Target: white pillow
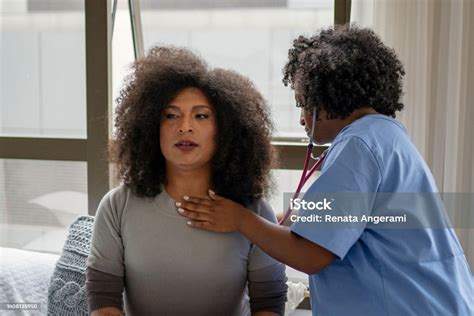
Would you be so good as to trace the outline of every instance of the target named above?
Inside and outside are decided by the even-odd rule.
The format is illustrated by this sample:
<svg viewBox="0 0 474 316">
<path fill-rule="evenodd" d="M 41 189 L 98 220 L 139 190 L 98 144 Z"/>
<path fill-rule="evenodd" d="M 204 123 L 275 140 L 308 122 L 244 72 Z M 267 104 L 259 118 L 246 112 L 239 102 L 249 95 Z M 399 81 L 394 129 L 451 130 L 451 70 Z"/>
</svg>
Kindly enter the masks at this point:
<svg viewBox="0 0 474 316">
<path fill-rule="evenodd" d="M 38 310 L 20 310 L 10 311 L 2 310 L 1 315 L 45 315 L 47 312 L 47 303 L 48 289 L 55 265 L 59 255 L 36 252 L 10 248 L 4 248 L 0 247 L 0 303 L 25 303 L 38 304 Z"/>
</svg>

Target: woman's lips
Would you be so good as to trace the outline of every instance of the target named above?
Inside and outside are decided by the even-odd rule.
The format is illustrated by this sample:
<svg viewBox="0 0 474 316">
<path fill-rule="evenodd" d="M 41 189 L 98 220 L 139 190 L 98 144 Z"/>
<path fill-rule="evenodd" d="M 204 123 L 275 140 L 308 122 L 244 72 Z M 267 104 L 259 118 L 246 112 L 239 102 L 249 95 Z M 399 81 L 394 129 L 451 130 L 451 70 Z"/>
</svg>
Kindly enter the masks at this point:
<svg viewBox="0 0 474 316">
<path fill-rule="evenodd" d="M 191 151 L 197 147 L 199 146 L 195 142 L 188 140 L 182 140 L 175 144 L 176 147 L 180 150 L 184 152 L 188 152 Z"/>
</svg>

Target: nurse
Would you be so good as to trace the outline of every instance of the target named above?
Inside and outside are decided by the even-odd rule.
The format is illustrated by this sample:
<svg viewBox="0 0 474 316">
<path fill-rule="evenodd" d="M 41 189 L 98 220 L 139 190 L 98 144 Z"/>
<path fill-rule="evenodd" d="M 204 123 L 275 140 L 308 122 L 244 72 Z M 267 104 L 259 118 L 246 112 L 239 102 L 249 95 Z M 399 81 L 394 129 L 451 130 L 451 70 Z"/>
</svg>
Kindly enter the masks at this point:
<svg viewBox="0 0 474 316">
<path fill-rule="evenodd" d="M 274 258 L 309 275 L 313 315 L 474 315 L 474 288 L 470 270 L 459 242 L 453 230 L 448 227 L 435 227 L 420 224 L 413 226 L 385 226 L 381 228 L 369 223 L 360 223 L 349 226 L 321 226 L 316 223 L 296 222 L 289 227 L 279 226 L 259 217 L 241 205 L 223 197 L 217 192 L 209 191 L 209 199 L 186 196 L 178 212 L 189 219 L 188 225 L 194 228 L 218 232 L 231 232 L 238 231 Z M 359 218 L 378 215 L 389 216 L 391 210 L 406 208 L 410 219 L 420 219 L 419 207 L 408 207 L 400 196 L 407 192 L 414 194 L 434 194 L 438 191 L 432 174 L 421 156 L 409 138 L 403 125 L 393 118 L 404 107 L 401 102 L 403 67 L 393 50 L 384 45 L 373 31 L 354 27 L 337 29 L 327 29 L 311 37 L 301 36 L 294 40 L 284 72 L 283 82 L 294 89 L 297 105 L 302 108 L 301 124 L 317 144 L 332 143 L 321 169 L 321 174 L 303 197 L 306 201 L 319 199 L 327 193 L 338 194 L 342 192 L 360 197 L 365 202 L 357 207 L 337 210 L 344 214 Z M 442 216 L 443 208 L 430 208 L 430 216 Z M 306 215 L 315 211 L 303 211 L 300 215 Z"/>
</svg>

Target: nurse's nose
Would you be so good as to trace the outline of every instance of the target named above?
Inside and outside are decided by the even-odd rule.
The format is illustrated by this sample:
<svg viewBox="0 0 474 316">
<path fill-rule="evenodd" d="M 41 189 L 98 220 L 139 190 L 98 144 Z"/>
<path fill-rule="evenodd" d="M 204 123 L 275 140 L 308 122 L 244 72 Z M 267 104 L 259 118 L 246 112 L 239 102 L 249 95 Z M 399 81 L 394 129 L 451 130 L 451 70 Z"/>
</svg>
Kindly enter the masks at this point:
<svg viewBox="0 0 474 316">
<path fill-rule="evenodd" d="M 300 114 L 300 125 L 305 126 L 304 114 L 304 110 L 302 107 Z"/>
</svg>

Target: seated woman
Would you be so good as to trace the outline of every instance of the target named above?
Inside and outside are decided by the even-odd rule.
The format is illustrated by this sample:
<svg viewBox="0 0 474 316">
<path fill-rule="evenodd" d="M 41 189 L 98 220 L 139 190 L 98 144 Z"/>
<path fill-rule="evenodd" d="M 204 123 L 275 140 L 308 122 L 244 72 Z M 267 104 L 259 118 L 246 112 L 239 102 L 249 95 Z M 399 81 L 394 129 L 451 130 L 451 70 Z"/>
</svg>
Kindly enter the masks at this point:
<svg viewBox="0 0 474 316">
<path fill-rule="evenodd" d="M 123 183 L 105 195 L 99 206 L 95 221 L 87 272 L 87 286 L 89 310 L 94 315 L 121 315 L 123 311 L 128 315 L 241 315 L 247 287 L 252 315 L 283 315 L 287 289 L 284 265 L 272 259 L 239 233 L 221 234 L 196 230 L 188 226 L 186 219 L 178 214 L 175 204 L 185 194 L 208 198 L 208 187 L 221 195 L 237 201 L 268 220 L 275 222 L 275 217 L 269 205 L 262 200 L 270 188 L 269 174 L 273 159 L 273 155 L 270 139 L 272 127 L 266 103 L 250 81 L 234 72 L 220 69 L 210 69 L 204 61 L 185 49 L 154 47 L 147 56 L 134 64 L 133 71 L 119 97 L 115 123 L 115 139 L 109 150 L 110 160 L 116 164 L 118 175 Z M 123 307 L 122 293 L 126 301 Z"/>
</svg>

